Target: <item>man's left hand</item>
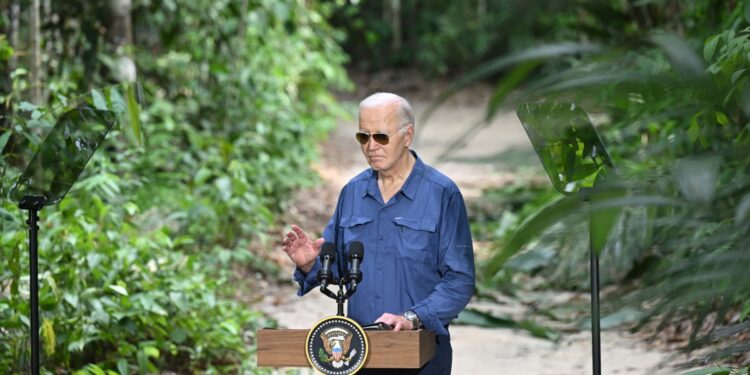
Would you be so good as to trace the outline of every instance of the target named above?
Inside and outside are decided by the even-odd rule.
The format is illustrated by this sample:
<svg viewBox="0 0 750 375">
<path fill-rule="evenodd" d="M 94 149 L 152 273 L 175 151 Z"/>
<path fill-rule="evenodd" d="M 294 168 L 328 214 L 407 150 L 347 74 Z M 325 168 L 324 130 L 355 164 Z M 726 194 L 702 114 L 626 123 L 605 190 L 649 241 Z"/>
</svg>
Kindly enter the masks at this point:
<svg viewBox="0 0 750 375">
<path fill-rule="evenodd" d="M 414 329 L 411 321 L 407 319 L 402 315 L 397 315 L 388 313 L 383 313 L 374 323 L 381 322 L 391 325 L 393 327 L 393 331 L 408 330 Z"/>
</svg>

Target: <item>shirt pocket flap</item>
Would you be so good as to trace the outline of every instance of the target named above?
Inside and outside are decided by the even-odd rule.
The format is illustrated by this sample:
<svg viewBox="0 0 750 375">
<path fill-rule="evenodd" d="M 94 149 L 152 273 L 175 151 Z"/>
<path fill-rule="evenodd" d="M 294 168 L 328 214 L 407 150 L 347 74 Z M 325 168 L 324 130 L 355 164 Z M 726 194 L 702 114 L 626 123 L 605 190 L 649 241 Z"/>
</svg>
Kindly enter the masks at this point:
<svg viewBox="0 0 750 375">
<path fill-rule="evenodd" d="M 340 228 L 341 227 L 347 228 L 372 222 L 373 218 L 361 216 L 347 216 L 341 218 L 339 224 Z"/>
<path fill-rule="evenodd" d="M 398 225 L 407 227 L 413 230 L 416 230 L 432 232 L 434 233 L 436 228 L 436 221 L 431 219 L 417 218 L 395 217 L 394 222 Z"/>
</svg>

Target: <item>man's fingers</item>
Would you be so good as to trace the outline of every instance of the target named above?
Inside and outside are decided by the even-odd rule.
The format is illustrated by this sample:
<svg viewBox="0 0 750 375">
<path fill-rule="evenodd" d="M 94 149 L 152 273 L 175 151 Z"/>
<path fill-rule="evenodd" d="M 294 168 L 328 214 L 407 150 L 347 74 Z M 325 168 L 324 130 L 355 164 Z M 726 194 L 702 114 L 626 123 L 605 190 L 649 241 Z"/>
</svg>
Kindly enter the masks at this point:
<svg viewBox="0 0 750 375">
<path fill-rule="evenodd" d="M 303 238 L 301 239 L 307 238 L 307 235 L 305 233 L 299 226 L 295 225 L 291 225 L 291 227 L 294 232 L 298 238 Z"/>
<path fill-rule="evenodd" d="M 313 244 L 314 250 L 317 252 L 319 252 L 322 246 L 322 245 L 325 241 L 325 239 L 323 238 L 318 238 Z"/>
<path fill-rule="evenodd" d="M 391 324 L 390 322 L 391 320 L 389 316 L 393 314 L 385 313 L 383 313 L 382 315 L 375 320 L 375 323 L 381 322 L 389 324 Z"/>
</svg>

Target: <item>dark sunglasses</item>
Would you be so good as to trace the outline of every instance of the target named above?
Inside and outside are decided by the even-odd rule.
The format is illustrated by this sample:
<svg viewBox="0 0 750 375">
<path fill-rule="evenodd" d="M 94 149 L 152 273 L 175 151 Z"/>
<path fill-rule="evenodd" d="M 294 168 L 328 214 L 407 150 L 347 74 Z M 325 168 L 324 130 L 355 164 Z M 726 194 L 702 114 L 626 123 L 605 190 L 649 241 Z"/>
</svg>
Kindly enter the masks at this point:
<svg viewBox="0 0 750 375">
<path fill-rule="evenodd" d="M 371 134 L 367 132 L 357 132 L 355 136 L 358 142 L 363 145 L 367 144 L 371 136 L 375 142 L 381 145 L 388 145 L 390 137 L 389 134 L 383 133 L 377 133 Z"/>
</svg>

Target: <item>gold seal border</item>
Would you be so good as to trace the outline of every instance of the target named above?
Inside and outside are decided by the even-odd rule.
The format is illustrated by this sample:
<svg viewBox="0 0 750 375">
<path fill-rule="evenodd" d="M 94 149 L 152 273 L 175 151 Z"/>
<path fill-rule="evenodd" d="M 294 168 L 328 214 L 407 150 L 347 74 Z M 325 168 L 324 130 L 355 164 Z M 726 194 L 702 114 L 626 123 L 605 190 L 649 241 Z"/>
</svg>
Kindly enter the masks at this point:
<svg viewBox="0 0 750 375">
<path fill-rule="evenodd" d="M 316 323 L 309 331 L 305 341 L 305 352 L 307 360 L 311 367 L 313 369 L 317 372 L 322 373 L 314 365 L 308 349 L 312 333 L 321 325 L 327 321 L 337 319 L 348 321 L 350 323 L 357 329 L 362 336 L 364 341 L 364 348 L 365 352 L 362 360 L 359 366 L 350 373 L 354 374 L 360 370 L 364 366 L 368 359 L 369 353 L 369 342 L 367 334 L 361 326 L 357 322 L 350 318 L 336 315 L 337 316 L 330 316 L 323 318 Z"/>
</svg>

